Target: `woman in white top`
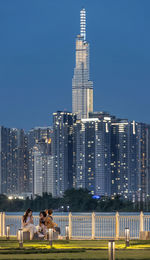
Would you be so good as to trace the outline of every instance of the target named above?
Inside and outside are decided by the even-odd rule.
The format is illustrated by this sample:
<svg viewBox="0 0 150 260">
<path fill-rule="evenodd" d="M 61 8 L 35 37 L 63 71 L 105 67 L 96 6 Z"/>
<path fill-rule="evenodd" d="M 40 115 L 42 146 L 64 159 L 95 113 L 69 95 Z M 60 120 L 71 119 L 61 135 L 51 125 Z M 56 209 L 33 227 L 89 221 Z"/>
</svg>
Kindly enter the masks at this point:
<svg viewBox="0 0 150 260">
<path fill-rule="evenodd" d="M 23 231 L 29 231 L 30 233 L 30 240 L 32 240 L 34 236 L 34 234 L 36 234 L 37 233 L 39 237 L 43 237 L 45 235 L 40 234 L 37 230 L 35 225 L 33 224 L 33 220 L 32 211 L 29 207 L 29 209 L 27 209 L 23 217 L 22 218 L 22 225 Z"/>
</svg>

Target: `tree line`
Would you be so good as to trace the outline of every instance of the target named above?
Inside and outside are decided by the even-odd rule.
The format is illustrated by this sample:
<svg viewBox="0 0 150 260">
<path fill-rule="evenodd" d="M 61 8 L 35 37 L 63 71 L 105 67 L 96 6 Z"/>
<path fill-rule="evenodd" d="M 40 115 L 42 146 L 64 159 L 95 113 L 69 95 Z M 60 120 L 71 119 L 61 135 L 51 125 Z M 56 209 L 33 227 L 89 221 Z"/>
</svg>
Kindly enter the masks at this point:
<svg viewBox="0 0 150 260">
<path fill-rule="evenodd" d="M 150 211 L 150 202 L 142 203 L 143 202 L 137 203 L 133 203 L 118 196 L 113 198 L 107 197 L 102 197 L 98 199 L 93 198 L 93 197 L 87 189 L 70 189 L 65 192 L 63 198 L 53 198 L 51 194 L 43 193 L 43 196 L 36 196 L 35 198 L 31 198 L 27 197 L 25 200 L 17 198 L 15 199 L 9 199 L 6 195 L 0 194 L 0 211 L 9 212 L 20 212 L 24 211 L 28 208 L 31 208 L 33 211 L 38 212 L 42 210 L 48 209 L 52 209 L 59 212 L 63 211 L 80 212 L 93 212 L 91 211 L 100 212 L 112 212 L 116 211 L 129 212 L 142 211 L 140 210 L 146 211 Z"/>
</svg>

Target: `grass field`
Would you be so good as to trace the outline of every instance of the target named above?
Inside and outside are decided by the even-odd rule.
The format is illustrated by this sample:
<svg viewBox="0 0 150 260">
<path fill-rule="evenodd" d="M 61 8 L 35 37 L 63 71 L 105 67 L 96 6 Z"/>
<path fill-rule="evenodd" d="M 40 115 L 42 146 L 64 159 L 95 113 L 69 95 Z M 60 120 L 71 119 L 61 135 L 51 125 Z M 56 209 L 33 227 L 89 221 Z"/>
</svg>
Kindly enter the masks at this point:
<svg viewBox="0 0 150 260">
<path fill-rule="evenodd" d="M 31 241 L 24 242 L 22 250 L 19 248 L 18 241 L 12 238 L 8 241 L 4 238 L 0 240 L 0 259 L 59 259 L 108 259 L 108 241 L 99 240 L 99 241 L 70 241 L 68 242 L 64 240 L 58 241 L 53 242 L 53 246 L 51 249 L 48 241 Z M 150 260 L 150 241 L 131 241 L 130 246 L 126 250 L 124 241 L 116 241 L 115 244 L 116 250 L 115 254 L 117 259 L 145 259 Z"/>
</svg>

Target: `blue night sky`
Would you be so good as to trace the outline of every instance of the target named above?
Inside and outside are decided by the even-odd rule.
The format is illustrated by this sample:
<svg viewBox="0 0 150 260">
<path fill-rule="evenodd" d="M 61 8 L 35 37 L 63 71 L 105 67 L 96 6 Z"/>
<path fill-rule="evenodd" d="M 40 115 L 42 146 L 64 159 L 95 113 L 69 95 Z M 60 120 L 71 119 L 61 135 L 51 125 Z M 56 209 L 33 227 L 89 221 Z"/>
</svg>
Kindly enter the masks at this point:
<svg viewBox="0 0 150 260">
<path fill-rule="evenodd" d="M 72 93 L 72 79 L 75 60 L 75 38 L 79 31 L 79 15 L 80 9 L 84 6 L 87 11 L 87 39 L 90 43 L 90 56 L 91 78 L 94 82 L 94 111 L 107 111 L 119 117 L 133 119 L 137 121 L 150 123 L 150 14 L 150 0 L 143 0 L 50 0 L 0 0 L 0 125 L 29 129 L 35 126 L 46 126 L 52 124 L 52 113 L 58 110 L 67 110 L 71 111 Z"/>
</svg>

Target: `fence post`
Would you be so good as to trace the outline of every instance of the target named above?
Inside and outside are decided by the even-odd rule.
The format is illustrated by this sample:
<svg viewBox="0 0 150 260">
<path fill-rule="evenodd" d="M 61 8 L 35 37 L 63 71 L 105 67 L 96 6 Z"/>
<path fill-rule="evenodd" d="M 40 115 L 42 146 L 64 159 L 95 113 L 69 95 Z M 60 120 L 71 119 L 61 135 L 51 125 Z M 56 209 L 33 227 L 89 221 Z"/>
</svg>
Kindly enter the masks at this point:
<svg viewBox="0 0 150 260">
<path fill-rule="evenodd" d="M 2 235 L 2 225 L 3 227 L 2 222 L 2 212 L 0 212 L 0 238 Z"/>
<path fill-rule="evenodd" d="M 140 232 L 143 231 L 144 231 L 144 215 L 142 211 L 140 213 Z"/>
<path fill-rule="evenodd" d="M 92 237 L 90 238 L 95 239 L 95 213 L 93 211 L 92 216 Z"/>
<path fill-rule="evenodd" d="M 3 221 L 3 236 L 5 236 L 5 212 L 3 212 L 2 219 L 3 217 L 2 223 Z"/>
<path fill-rule="evenodd" d="M 72 215 L 70 211 L 69 216 L 69 239 L 71 239 L 72 235 Z"/>
<path fill-rule="evenodd" d="M 116 240 L 120 239 L 119 238 L 119 213 L 117 211 L 115 216 L 116 218 Z"/>
</svg>

